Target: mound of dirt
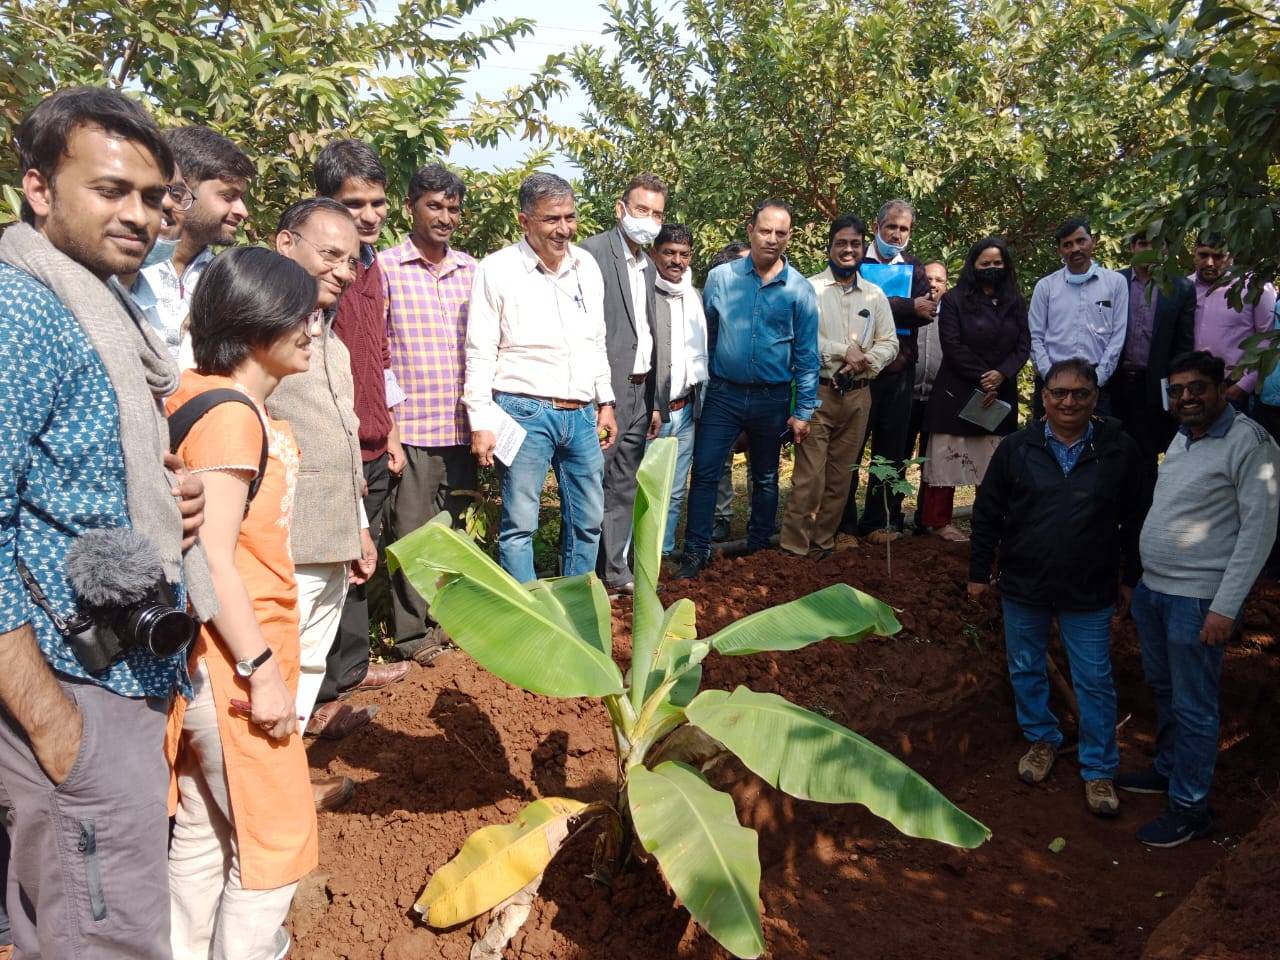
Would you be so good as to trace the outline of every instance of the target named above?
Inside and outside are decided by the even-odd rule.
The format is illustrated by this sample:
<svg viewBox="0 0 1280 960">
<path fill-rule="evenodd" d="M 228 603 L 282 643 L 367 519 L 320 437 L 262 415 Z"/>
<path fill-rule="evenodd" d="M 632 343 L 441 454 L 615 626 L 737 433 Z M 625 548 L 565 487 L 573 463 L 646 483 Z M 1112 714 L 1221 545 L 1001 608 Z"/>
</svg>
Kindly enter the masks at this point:
<svg viewBox="0 0 1280 960">
<path fill-rule="evenodd" d="M 1224 728 L 1215 802 L 1221 826 L 1219 839 L 1156 853 L 1135 843 L 1132 831 L 1159 811 L 1160 799 L 1125 801 L 1120 818 L 1102 822 L 1086 813 L 1074 762 L 1064 754 L 1046 787 L 1027 787 L 1013 773 L 1025 744 L 1014 722 L 996 606 L 972 606 L 965 597 L 966 548 L 916 538 L 894 544 L 892 576 L 879 549 L 854 550 L 814 563 L 771 551 L 715 563 L 696 582 L 669 585 L 663 603 L 687 594 L 696 602 L 702 636 L 750 613 L 836 582 L 849 582 L 897 607 L 905 630 L 894 638 L 844 646 L 831 640 L 793 653 L 707 660 L 703 686 L 773 691 L 847 725 L 904 759 L 995 832 L 992 841 L 971 853 L 902 836 L 861 807 L 807 803 L 779 794 L 733 761 L 717 767 L 712 781 L 732 794 L 742 821 L 759 832 L 768 955 L 778 958 L 1107 958 L 1138 955 L 1154 929 L 1270 807 L 1254 781 L 1279 769 L 1275 596 L 1250 604 L 1248 643 L 1230 651 L 1224 672 Z M 588 700 L 554 700 L 514 690 L 457 652 L 390 688 L 356 697 L 383 707 L 375 722 L 341 743 L 315 743 L 309 750 L 315 772 L 344 773 L 358 781 L 357 796 L 345 810 L 321 816 L 321 866 L 301 887 L 291 918 L 298 960 L 467 958 L 477 925 L 436 932 L 421 925 L 409 910 L 427 880 L 479 827 L 509 820 L 523 804 L 550 794 L 589 800 L 611 796 L 616 773 L 605 710 Z M 708 960 L 728 955 L 681 910 L 655 868 L 641 863 L 604 886 L 591 878 L 593 835 L 573 837 L 549 869 L 530 918 L 503 955 L 524 960 Z M 1122 715 L 1133 712 L 1120 737 L 1126 762 L 1143 762 L 1152 749 L 1152 717 L 1130 624 L 1116 630 L 1114 657 Z M 615 656 L 623 665 L 630 656 L 628 604 L 615 604 Z M 1067 846 L 1055 855 L 1048 844 L 1060 836 Z M 1275 830 L 1261 850 L 1276 853 Z"/>
</svg>

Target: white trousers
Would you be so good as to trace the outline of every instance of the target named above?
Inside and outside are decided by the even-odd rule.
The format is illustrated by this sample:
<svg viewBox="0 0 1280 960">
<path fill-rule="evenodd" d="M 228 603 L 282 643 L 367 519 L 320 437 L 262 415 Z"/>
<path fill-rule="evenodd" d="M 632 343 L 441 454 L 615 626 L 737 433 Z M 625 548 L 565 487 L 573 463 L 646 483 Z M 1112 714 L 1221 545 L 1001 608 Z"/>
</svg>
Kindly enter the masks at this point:
<svg viewBox="0 0 1280 960">
<path fill-rule="evenodd" d="M 348 587 L 349 565 L 344 563 L 298 565 L 294 571 L 297 584 L 301 656 L 297 700 L 300 729 L 305 730 L 313 710 L 326 673 L 327 658 L 337 633 Z"/>
<path fill-rule="evenodd" d="M 195 696 L 187 708 L 183 726 L 183 744 L 178 766 L 179 803 L 170 847 L 169 876 L 171 911 L 171 941 L 174 960 L 271 960 L 275 953 L 275 938 L 288 913 L 297 882 L 269 890 L 243 890 L 215 702 L 203 659 L 192 678 Z"/>
</svg>

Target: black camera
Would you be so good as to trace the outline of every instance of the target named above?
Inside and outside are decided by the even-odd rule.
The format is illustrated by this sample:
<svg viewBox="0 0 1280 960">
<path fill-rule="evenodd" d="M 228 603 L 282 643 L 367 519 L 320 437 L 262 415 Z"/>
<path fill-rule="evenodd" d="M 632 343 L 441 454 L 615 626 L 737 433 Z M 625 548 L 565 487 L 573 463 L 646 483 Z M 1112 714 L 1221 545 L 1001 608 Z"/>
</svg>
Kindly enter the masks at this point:
<svg viewBox="0 0 1280 960">
<path fill-rule="evenodd" d="M 196 621 L 184 611 L 176 608 L 176 598 L 170 584 L 162 579 L 142 599 L 130 605 L 95 607 L 67 625 L 66 638 L 80 663 L 90 673 L 103 672 L 120 655 L 138 646 L 144 647 L 159 659 L 179 653 L 190 644 L 196 633 Z"/>
<path fill-rule="evenodd" d="M 832 378 L 832 388 L 837 394 L 842 396 L 846 393 L 855 388 L 856 384 L 855 379 L 849 371 L 837 372 Z"/>
</svg>

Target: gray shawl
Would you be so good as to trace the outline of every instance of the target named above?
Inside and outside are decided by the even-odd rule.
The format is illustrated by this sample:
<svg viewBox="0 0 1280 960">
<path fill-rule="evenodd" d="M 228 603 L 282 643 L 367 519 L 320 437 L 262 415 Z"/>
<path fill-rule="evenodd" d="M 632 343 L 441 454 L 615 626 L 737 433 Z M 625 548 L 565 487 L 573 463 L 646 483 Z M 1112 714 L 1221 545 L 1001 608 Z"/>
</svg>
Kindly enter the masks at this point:
<svg viewBox="0 0 1280 960">
<path fill-rule="evenodd" d="M 20 222 L 6 229 L 0 239 L 0 260 L 30 275 L 50 289 L 74 315 L 103 364 L 117 398 L 120 437 L 125 463 L 128 514 L 132 528 L 147 538 L 159 552 L 169 582 L 183 581 L 197 618 L 207 622 L 218 610 L 206 558 L 198 544 L 181 554 L 182 523 L 178 506 L 171 492 L 171 478 L 163 466 L 163 455 L 170 449 L 163 402 L 178 386 L 178 372 L 165 347 L 117 283 L 107 284 L 59 250 L 31 226 Z"/>
</svg>

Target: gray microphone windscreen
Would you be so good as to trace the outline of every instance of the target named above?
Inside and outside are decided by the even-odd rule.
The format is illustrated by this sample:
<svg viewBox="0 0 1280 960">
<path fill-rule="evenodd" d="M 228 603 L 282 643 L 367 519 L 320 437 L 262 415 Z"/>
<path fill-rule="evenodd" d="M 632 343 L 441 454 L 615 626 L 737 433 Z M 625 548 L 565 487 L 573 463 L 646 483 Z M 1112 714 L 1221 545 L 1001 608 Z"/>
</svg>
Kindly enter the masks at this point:
<svg viewBox="0 0 1280 960">
<path fill-rule="evenodd" d="M 95 607 L 129 605 L 143 599 L 162 577 L 163 569 L 159 554 L 147 538 L 130 527 L 91 530 L 77 537 L 70 548 L 67 557 L 68 577 L 77 595 L 88 604 Z"/>
</svg>

